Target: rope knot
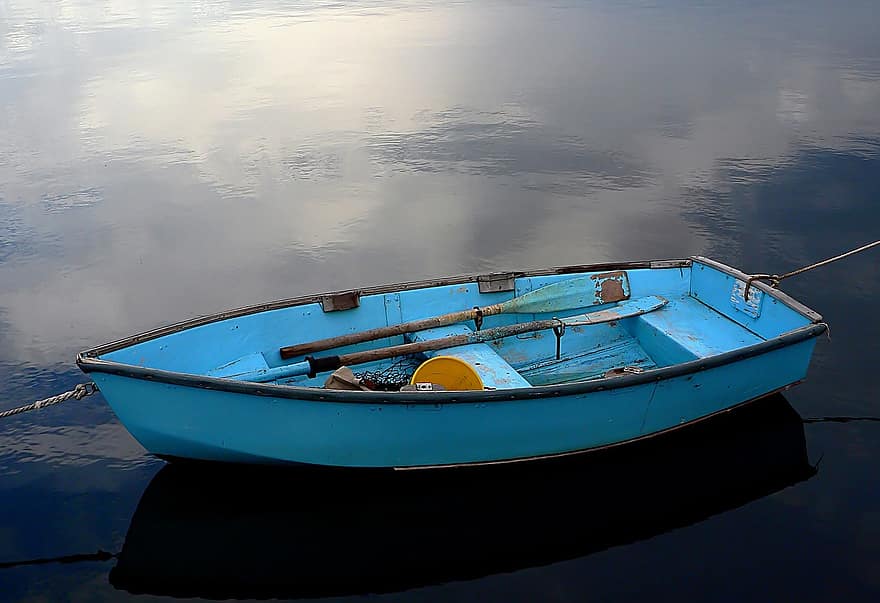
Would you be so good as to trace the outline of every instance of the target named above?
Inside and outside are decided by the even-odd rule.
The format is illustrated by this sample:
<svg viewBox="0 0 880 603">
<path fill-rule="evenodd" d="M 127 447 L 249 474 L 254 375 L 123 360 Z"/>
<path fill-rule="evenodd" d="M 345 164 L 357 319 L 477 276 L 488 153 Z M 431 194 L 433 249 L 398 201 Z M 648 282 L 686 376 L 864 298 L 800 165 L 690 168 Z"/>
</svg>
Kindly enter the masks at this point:
<svg viewBox="0 0 880 603">
<path fill-rule="evenodd" d="M 24 406 L 0 412 L 0 419 L 19 414 L 27 411 L 34 410 L 60 403 L 72 398 L 78 400 L 91 395 L 98 391 L 97 385 L 93 382 L 75 385 L 74 389 Z"/>
<path fill-rule="evenodd" d="M 73 397 L 78 400 L 91 395 L 98 391 L 97 385 L 93 382 L 92 382 L 78 384 L 73 391 Z"/>
</svg>

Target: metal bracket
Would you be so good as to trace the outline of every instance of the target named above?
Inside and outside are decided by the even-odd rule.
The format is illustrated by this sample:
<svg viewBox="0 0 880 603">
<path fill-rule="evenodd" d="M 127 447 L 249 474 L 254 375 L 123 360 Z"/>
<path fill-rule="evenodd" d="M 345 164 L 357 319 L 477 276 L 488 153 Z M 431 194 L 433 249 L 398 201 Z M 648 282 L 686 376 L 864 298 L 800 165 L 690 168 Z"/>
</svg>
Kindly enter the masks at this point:
<svg viewBox="0 0 880 603">
<path fill-rule="evenodd" d="M 477 276 L 478 289 L 480 293 L 506 292 L 515 290 L 515 277 L 514 273 L 508 272 L 499 272 Z"/>
<path fill-rule="evenodd" d="M 348 291 L 332 294 L 322 296 L 321 301 L 322 308 L 324 312 L 331 312 L 351 309 L 359 306 L 360 291 Z"/>
<path fill-rule="evenodd" d="M 558 321 L 558 325 L 553 327 L 552 330 L 556 338 L 556 358 L 558 361 L 561 357 L 561 338 L 565 333 L 566 327 L 566 323 L 554 317 L 554 319 Z"/>
<path fill-rule="evenodd" d="M 482 327 L 484 315 L 482 308 L 478 307 L 474 307 L 474 318 L 475 330 L 479 331 Z"/>
<path fill-rule="evenodd" d="M 650 268 L 654 269 L 679 268 L 688 267 L 692 264 L 691 260 L 655 260 L 650 262 Z"/>
</svg>

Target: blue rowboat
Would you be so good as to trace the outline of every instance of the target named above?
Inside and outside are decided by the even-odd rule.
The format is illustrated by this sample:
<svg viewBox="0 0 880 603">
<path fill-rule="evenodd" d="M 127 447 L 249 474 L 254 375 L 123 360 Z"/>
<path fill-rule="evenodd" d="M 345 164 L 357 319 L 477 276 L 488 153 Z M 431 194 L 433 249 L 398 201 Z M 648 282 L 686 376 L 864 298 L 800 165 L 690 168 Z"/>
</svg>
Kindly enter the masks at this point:
<svg viewBox="0 0 880 603">
<path fill-rule="evenodd" d="M 805 379 L 817 337 L 827 329 L 821 316 L 781 292 L 733 268 L 700 256 L 682 260 L 563 267 L 545 270 L 458 277 L 291 299 L 235 310 L 162 328 L 82 352 L 77 358 L 78 367 L 90 374 L 123 424 L 148 451 L 161 457 L 262 464 L 287 463 L 356 468 L 428 468 L 532 460 L 578 453 L 634 441 L 686 425 L 787 388 Z M 456 390 L 453 381 L 415 384 L 390 392 L 381 377 L 439 356 L 457 359 L 480 378 L 481 389 Z"/>
</svg>

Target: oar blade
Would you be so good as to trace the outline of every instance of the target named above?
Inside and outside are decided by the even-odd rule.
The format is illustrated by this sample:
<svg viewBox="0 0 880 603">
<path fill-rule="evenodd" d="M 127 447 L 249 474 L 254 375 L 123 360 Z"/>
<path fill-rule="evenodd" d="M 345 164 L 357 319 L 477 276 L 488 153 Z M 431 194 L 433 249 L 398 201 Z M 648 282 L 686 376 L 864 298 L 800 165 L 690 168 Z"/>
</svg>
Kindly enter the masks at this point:
<svg viewBox="0 0 880 603">
<path fill-rule="evenodd" d="M 567 326 L 584 326 L 605 323 L 639 316 L 660 309 L 668 303 L 667 299 L 658 295 L 652 295 L 622 302 L 613 307 L 580 315 L 563 318 L 562 322 Z"/>
<path fill-rule="evenodd" d="M 537 314 L 568 310 L 623 301 L 630 298 L 630 289 L 626 271 L 616 271 L 568 279 L 541 287 L 502 304 L 502 312 Z"/>
</svg>

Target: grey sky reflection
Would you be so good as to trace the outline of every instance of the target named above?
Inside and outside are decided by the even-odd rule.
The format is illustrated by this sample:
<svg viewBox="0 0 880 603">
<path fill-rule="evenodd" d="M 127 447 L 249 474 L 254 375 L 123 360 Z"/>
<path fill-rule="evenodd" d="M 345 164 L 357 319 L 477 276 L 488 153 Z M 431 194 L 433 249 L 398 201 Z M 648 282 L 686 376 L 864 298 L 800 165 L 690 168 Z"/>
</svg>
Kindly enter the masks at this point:
<svg viewBox="0 0 880 603">
<path fill-rule="evenodd" d="M 311 291 L 469 271 L 578 262 L 677 256 L 710 250 L 726 216 L 708 227 L 692 216 L 712 213 L 717 194 L 740 182 L 759 182 L 785 168 L 805 147 L 874 155 L 880 132 L 878 50 L 867 1 L 836 12 L 818 3 L 811 11 L 798 4 L 743 8 L 684 3 L 679 8 L 610 3 L 561 5 L 490 3 L 359 4 L 357 8 L 321 3 L 109 3 L 63 2 L 52 5 L 15 0 L 0 4 L 0 248 L 0 307 L 8 328 L 0 358 L 22 358 L 35 363 L 57 362 L 88 345 L 194 315 Z"/>
</svg>

